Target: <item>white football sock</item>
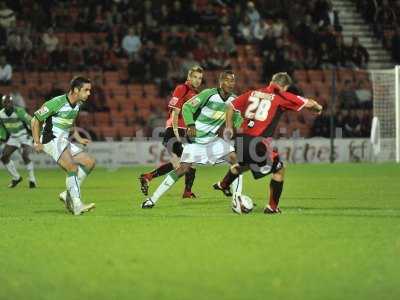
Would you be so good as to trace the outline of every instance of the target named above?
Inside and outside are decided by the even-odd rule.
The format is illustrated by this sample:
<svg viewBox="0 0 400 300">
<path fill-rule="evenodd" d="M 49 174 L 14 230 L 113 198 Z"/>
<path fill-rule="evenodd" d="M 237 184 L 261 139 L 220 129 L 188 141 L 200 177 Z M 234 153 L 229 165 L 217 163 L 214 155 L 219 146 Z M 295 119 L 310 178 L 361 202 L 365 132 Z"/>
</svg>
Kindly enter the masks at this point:
<svg viewBox="0 0 400 300">
<path fill-rule="evenodd" d="M 36 181 L 34 173 L 34 167 L 33 162 L 29 162 L 31 163 L 26 164 L 26 168 L 28 171 L 29 181 L 33 182 L 37 182 Z"/>
<path fill-rule="evenodd" d="M 242 194 L 243 184 L 243 175 L 239 175 L 232 183 L 231 190 L 233 195 L 240 195 Z"/>
<path fill-rule="evenodd" d="M 14 180 L 18 180 L 20 177 L 20 175 L 16 169 L 16 168 L 12 160 L 10 160 L 8 164 L 4 164 L 6 168 L 10 174 L 13 178 Z"/>
<path fill-rule="evenodd" d="M 166 177 L 164 180 L 158 187 L 151 197 L 151 199 L 155 204 L 159 199 L 159 198 L 173 186 L 178 179 L 177 175 L 176 175 L 175 171 L 171 171 Z"/>
<path fill-rule="evenodd" d="M 67 190 L 69 193 L 73 202 L 75 208 L 77 208 L 82 204 L 81 200 L 80 189 L 76 173 L 74 172 L 69 172 L 66 178 L 66 184 Z"/>
<path fill-rule="evenodd" d="M 80 166 L 79 165 L 77 175 L 79 186 L 81 186 L 83 182 L 89 174 L 90 172 L 91 171 L 87 172 L 86 169 Z"/>
</svg>

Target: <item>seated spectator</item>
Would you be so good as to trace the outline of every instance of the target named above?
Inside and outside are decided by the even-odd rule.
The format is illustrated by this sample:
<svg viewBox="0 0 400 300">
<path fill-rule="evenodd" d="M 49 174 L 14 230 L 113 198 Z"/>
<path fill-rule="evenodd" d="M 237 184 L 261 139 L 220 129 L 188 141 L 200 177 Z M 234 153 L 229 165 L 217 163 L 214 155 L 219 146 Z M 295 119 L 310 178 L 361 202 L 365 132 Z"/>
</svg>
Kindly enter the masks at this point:
<svg viewBox="0 0 400 300">
<path fill-rule="evenodd" d="M 342 27 L 339 20 L 338 11 L 334 10 L 331 1 L 327 1 L 327 6 L 320 16 L 319 23 L 318 21 L 318 26 L 323 30 L 324 30 L 330 26 L 332 26 L 336 32 L 340 32 L 342 31 Z"/>
<path fill-rule="evenodd" d="M 343 89 L 342 90 L 338 95 L 339 101 L 341 104 L 341 108 L 344 109 L 355 109 L 359 107 L 359 100 L 356 93 L 351 81 L 349 80 L 345 80 Z"/>
<path fill-rule="evenodd" d="M 166 45 L 168 53 L 177 53 L 177 54 L 182 56 L 185 54 L 184 51 L 183 46 L 182 48 L 183 40 L 181 36 L 180 36 L 178 32 L 178 28 L 175 26 L 171 26 L 171 29 L 170 34 L 166 42 Z"/>
<path fill-rule="evenodd" d="M 249 18 L 246 16 L 244 16 L 241 20 L 237 27 L 237 35 L 236 37 L 238 42 L 241 43 L 250 43 L 252 40 L 253 39 L 252 28 Z"/>
<path fill-rule="evenodd" d="M 317 51 L 318 62 L 318 66 L 323 69 L 329 69 L 334 67 L 334 63 L 332 55 L 333 54 L 332 51 L 329 50 L 326 44 L 327 43 L 322 43 L 318 52 Z"/>
<path fill-rule="evenodd" d="M 358 38 L 358 37 L 353 36 L 351 48 L 350 46 L 349 51 L 349 57 L 351 58 L 351 62 L 358 68 L 366 68 L 369 61 L 369 55 L 367 49 L 360 44 Z"/>
<path fill-rule="evenodd" d="M 276 47 L 276 39 L 274 38 L 272 29 L 270 28 L 266 33 L 266 34 L 263 39 L 260 43 L 260 51 L 262 55 L 266 55 L 270 52 L 274 50 Z"/>
<path fill-rule="evenodd" d="M 68 60 L 70 64 L 69 66 L 71 69 L 72 70 L 79 70 L 83 69 L 84 65 L 84 59 L 83 50 L 82 46 L 75 42 L 69 50 L 69 56 Z"/>
<path fill-rule="evenodd" d="M 123 39 L 122 42 L 122 47 L 128 57 L 132 57 L 134 53 L 138 53 L 141 48 L 142 44 L 139 36 L 135 34 L 135 29 L 132 27 L 130 27 L 127 34 Z"/>
<path fill-rule="evenodd" d="M 332 56 L 333 62 L 337 67 L 351 67 L 350 61 L 349 52 L 348 48 L 346 47 L 344 43 L 343 36 L 338 36 L 336 40 L 336 45 L 332 52 Z"/>
<path fill-rule="evenodd" d="M 207 68 L 211 70 L 220 70 L 230 68 L 230 64 L 229 55 L 221 49 L 219 47 L 215 46 L 211 50 L 207 58 Z"/>
<path fill-rule="evenodd" d="M 384 32 L 386 30 L 391 30 L 395 27 L 396 17 L 395 13 L 391 7 L 391 5 L 388 0 L 382 0 L 382 3 L 378 9 L 376 13 L 374 23 L 375 21 L 375 25 L 374 27 L 377 35 L 381 38 L 383 38 Z"/>
<path fill-rule="evenodd" d="M 312 48 L 307 48 L 303 61 L 303 66 L 304 68 L 309 70 L 316 69 L 318 65 L 318 60 L 317 56 Z"/>
<path fill-rule="evenodd" d="M 273 36 L 276 38 L 283 38 L 288 29 L 287 28 L 285 24 L 281 18 L 278 18 L 278 19 L 274 21 L 271 27 L 273 32 Z"/>
<path fill-rule="evenodd" d="M 201 41 L 198 43 L 198 47 L 192 51 L 194 59 L 200 63 L 200 65 L 206 65 L 206 64 L 208 53 L 209 52 L 206 45 Z"/>
<path fill-rule="evenodd" d="M 163 58 L 159 52 L 156 52 L 153 62 L 150 65 L 150 76 L 158 87 L 159 89 L 159 97 L 163 97 L 167 96 L 172 85 L 172 83 L 169 78 L 169 65 L 167 60 Z"/>
<path fill-rule="evenodd" d="M 360 80 L 357 84 L 355 91 L 358 101 L 359 99 L 359 104 L 361 108 L 370 109 L 372 109 L 372 93 L 371 88 L 366 80 Z"/>
<path fill-rule="evenodd" d="M 215 32 L 216 29 L 218 25 L 218 20 L 219 18 L 215 11 L 214 6 L 210 3 L 208 3 L 205 9 L 200 15 L 201 29 L 205 32 Z"/>
<path fill-rule="evenodd" d="M 235 56 L 237 52 L 236 49 L 236 45 L 233 38 L 230 34 L 229 29 L 227 26 L 222 28 L 222 33 L 217 37 L 216 42 L 216 46 L 225 53 L 226 53 L 230 56 Z"/>
<path fill-rule="evenodd" d="M 344 127 L 343 125 L 344 133 L 343 131 L 344 137 L 360 137 L 361 135 L 361 122 L 357 114 L 356 110 L 350 110 L 348 114 L 343 118 Z"/>
<path fill-rule="evenodd" d="M 69 66 L 68 55 L 68 51 L 64 48 L 62 44 L 58 44 L 58 45 L 55 51 L 53 51 L 50 55 L 50 60 L 51 68 L 54 70 L 63 70 L 63 71 L 67 70 L 68 66 Z"/>
<path fill-rule="evenodd" d="M 11 84 L 12 76 L 12 66 L 9 64 L 8 64 L 5 56 L 0 56 L 0 85 L 7 85 Z"/>
<path fill-rule="evenodd" d="M 253 27 L 261 20 L 260 14 L 256 8 L 254 2 L 250 1 L 248 2 L 247 3 L 247 7 L 245 11 L 245 14 L 249 20 L 252 28 Z"/>
<path fill-rule="evenodd" d="M 312 22 L 312 17 L 310 14 L 306 14 L 302 22 L 301 22 L 296 26 L 294 30 L 294 34 L 298 41 L 305 47 L 315 48 L 316 41 L 318 37 L 317 36 L 317 29 L 316 25 Z"/>
<path fill-rule="evenodd" d="M 130 83 L 144 83 L 148 76 L 146 76 L 146 69 L 144 61 L 142 59 L 138 53 L 134 53 L 128 64 L 128 73 L 129 79 L 128 79 Z"/>
<path fill-rule="evenodd" d="M 324 110 L 322 114 L 318 115 L 316 119 L 314 121 L 312 131 L 312 136 L 329 138 L 330 136 L 330 117 L 329 112 Z"/>
<path fill-rule="evenodd" d="M 200 38 L 196 33 L 195 29 L 192 27 L 188 29 L 188 34 L 183 41 L 183 47 L 186 53 L 187 52 L 192 51 L 197 48 Z"/>
<path fill-rule="evenodd" d="M 0 27 L 2 27 L 6 29 L 11 29 L 9 28 L 15 27 L 16 19 L 15 12 L 11 9 L 7 7 L 6 3 L 2 1 L 1 3 L 0 1 Z"/>
<path fill-rule="evenodd" d="M 253 28 L 253 36 L 256 41 L 261 41 L 264 39 L 268 32 L 269 30 L 272 34 L 273 32 L 271 27 L 265 20 L 261 19 L 257 22 Z"/>
<path fill-rule="evenodd" d="M 52 51 L 56 50 L 59 41 L 57 37 L 54 33 L 54 32 L 53 28 L 49 28 L 47 32 L 42 35 L 42 41 L 45 47 L 45 50 L 49 53 L 54 52 Z"/>
</svg>

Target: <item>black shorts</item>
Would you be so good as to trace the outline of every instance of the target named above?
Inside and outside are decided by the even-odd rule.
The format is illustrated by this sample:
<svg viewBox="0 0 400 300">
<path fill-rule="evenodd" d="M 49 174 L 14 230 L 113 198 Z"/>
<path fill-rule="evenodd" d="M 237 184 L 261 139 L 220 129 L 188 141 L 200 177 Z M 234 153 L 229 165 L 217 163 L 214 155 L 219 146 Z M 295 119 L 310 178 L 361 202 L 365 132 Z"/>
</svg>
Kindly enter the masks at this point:
<svg viewBox="0 0 400 300">
<path fill-rule="evenodd" d="M 162 141 L 163 146 L 167 149 L 170 154 L 175 154 L 179 157 L 181 157 L 183 151 L 183 147 L 181 142 L 178 141 L 173 131 L 173 127 L 168 127 L 165 131 L 163 137 L 163 143 Z M 179 136 L 183 139 L 186 135 L 186 130 L 181 128 L 178 128 Z"/>
<path fill-rule="evenodd" d="M 235 148 L 238 158 L 239 164 L 242 166 L 248 166 L 252 172 L 254 178 L 257 179 L 261 178 L 272 173 L 276 173 L 278 171 L 283 168 L 283 163 L 280 159 L 277 149 L 274 149 L 271 144 L 269 139 L 262 137 L 255 137 L 247 135 L 238 135 L 235 140 Z"/>
</svg>

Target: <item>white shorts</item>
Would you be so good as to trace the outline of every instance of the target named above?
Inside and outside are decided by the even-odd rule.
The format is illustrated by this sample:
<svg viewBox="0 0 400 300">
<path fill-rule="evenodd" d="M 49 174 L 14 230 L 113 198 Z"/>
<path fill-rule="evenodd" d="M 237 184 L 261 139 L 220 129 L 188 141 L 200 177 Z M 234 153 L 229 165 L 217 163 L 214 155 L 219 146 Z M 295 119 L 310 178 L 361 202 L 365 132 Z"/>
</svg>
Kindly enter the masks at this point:
<svg viewBox="0 0 400 300">
<path fill-rule="evenodd" d="M 66 138 L 64 137 L 58 137 L 60 138 L 55 138 L 53 139 L 49 142 L 43 145 L 44 147 L 44 152 L 48 154 L 57 162 L 58 162 L 59 158 L 66 148 L 69 148 L 70 151 L 72 156 L 75 156 L 81 152 L 83 152 L 83 149 L 72 143 Z"/>
<path fill-rule="evenodd" d="M 19 137 L 16 137 L 10 136 L 6 143 L 6 145 L 12 146 L 14 147 L 21 148 L 22 145 L 26 145 L 31 147 L 33 146 L 33 142 L 32 137 L 26 134 L 24 134 Z"/>
<path fill-rule="evenodd" d="M 215 164 L 220 163 L 225 161 L 228 154 L 234 151 L 234 147 L 232 145 L 221 138 L 218 137 L 217 139 L 209 143 L 205 144 L 194 143 L 190 144 L 185 144 L 183 150 L 182 156 L 180 161 L 185 163 L 206 164 Z"/>
</svg>

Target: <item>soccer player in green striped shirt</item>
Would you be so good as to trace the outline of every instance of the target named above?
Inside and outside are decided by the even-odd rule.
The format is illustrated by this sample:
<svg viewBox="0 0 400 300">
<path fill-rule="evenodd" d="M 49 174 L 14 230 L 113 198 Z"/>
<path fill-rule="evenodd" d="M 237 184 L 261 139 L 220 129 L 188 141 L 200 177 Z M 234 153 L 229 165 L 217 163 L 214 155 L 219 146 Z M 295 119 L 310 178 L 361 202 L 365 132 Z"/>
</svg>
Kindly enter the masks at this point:
<svg viewBox="0 0 400 300">
<path fill-rule="evenodd" d="M 235 77 L 232 71 L 225 71 L 220 74 L 219 81 L 219 88 L 206 89 L 186 102 L 183 106 L 182 110 L 185 123 L 188 129 L 188 137 L 191 142 L 185 144 L 180 161 L 180 165 L 177 169 L 170 172 L 151 197 L 147 198 L 142 204 L 142 208 L 152 208 L 164 193 L 182 176 L 190 170 L 192 164 L 215 164 L 226 161 L 231 164 L 232 172 L 237 172 L 238 165 L 234 147 L 229 143 L 218 136 L 218 132 L 221 126 L 225 124 L 225 118 L 227 106 L 235 97 L 232 93 L 235 86 Z M 236 127 L 239 127 L 241 123 L 241 117 L 237 115 Z"/>
<path fill-rule="evenodd" d="M 30 129 L 31 116 L 26 112 L 24 108 L 15 106 L 13 103 L 12 97 L 8 95 L 4 95 L 2 98 L 2 103 L 4 108 L 0 111 L 0 141 L 6 141 L 6 143 L 2 153 L 1 160 L 8 171 L 11 175 L 12 179 L 8 186 L 8 187 L 13 188 L 19 184 L 22 180 L 22 178 L 15 167 L 14 162 L 10 159 L 12 154 L 18 149 L 22 149 L 22 157 L 29 174 L 29 188 L 36 188 L 36 181 L 34 173 L 34 167 L 33 163 L 30 159 L 29 155 L 32 149 L 32 138 L 28 129 Z"/>
<path fill-rule="evenodd" d="M 60 200 L 64 201 L 68 210 L 75 215 L 79 215 L 95 207 L 95 203 L 84 204 L 81 199 L 80 186 L 95 165 L 95 159 L 76 145 L 70 142 L 69 137 L 71 130 L 78 143 L 85 145 L 90 141 L 81 137 L 75 129 L 74 123 L 79 113 L 80 107 L 84 101 L 88 99 L 91 89 L 91 84 L 89 79 L 79 76 L 72 79 L 70 84 L 70 88 L 67 94 L 58 96 L 44 103 L 42 107 L 34 113 L 31 124 L 35 150 L 39 152 L 43 151 L 50 155 L 58 164 L 59 166 L 67 172 L 66 185 L 67 190 L 60 194 Z"/>
</svg>

